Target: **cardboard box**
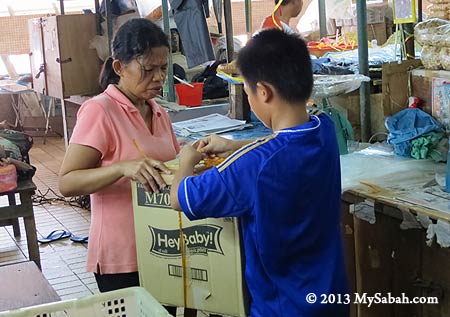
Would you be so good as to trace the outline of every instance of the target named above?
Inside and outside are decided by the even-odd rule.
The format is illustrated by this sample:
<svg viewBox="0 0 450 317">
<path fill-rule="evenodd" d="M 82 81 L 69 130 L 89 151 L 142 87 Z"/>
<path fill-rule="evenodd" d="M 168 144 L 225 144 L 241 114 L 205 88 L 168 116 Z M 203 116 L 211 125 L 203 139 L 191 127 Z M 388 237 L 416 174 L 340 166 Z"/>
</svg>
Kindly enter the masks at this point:
<svg viewBox="0 0 450 317">
<path fill-rule="evenodd" d="M 179 213 L 170 207 L 170 189 L 165 189 L 158 194 L 146 192 L 141 184 L 133 182 L 132 187 L 134 215 L 139 273 L 141 286 L 147 289 L 156 299 L 162 303 L 179 307 L 187 307 L 225 315 L 238 316 L 247 316 L 248 307 L 243 274 L 243 265 L 238 222 L 236 218 L 211 218 L 195 221 L 189 221 L 181 212 L 182 229 L 187 249 L 186 264 L 184 268 L 180 248 L 180 236 Z M 170 183 L 171 179 L 166 179 L 166 183 Z"/>
<path fill-rule="evenodd" d="M 416 69 L 411 70 L 411 85 L 412 95 L 417 97 L 421 100 L 422 108 L 425 111 L 431 115 L 433 111 L 432 102 L 432 88 L 433 78 L 440 78 L 447 81 L 450 81 L 450 71 L 440 70 Z"/>
</svg>

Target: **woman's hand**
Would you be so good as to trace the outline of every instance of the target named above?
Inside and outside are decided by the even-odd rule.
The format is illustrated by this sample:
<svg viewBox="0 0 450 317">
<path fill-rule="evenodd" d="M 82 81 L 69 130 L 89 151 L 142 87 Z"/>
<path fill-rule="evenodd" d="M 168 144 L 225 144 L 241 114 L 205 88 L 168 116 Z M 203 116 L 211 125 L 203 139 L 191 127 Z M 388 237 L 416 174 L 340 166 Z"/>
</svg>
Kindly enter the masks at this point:
<svg viewBox="0 0 450 317">
<path fill-rule="evenodd" d="M 192 146 L 190 145 L 185 145 L 180 152 L 179 157 L 180 166 L 194 166 L 198 163 L 203 159 L 203 155 Z"/>
<path fill-rule="evenodd" d="M 160 174 L 161 173 L 171 174 L 171 172 L 162 162 L 148 158 L 137 159 L 139 160 L 127 161 L 123 161 L 118 163 L 120 166 L 123 176 L 130 178 L 141 183 L 145 188 L 149 192 L 159 192 L 159 189 L 165 188 L 166 184 Z"/>
</svg>

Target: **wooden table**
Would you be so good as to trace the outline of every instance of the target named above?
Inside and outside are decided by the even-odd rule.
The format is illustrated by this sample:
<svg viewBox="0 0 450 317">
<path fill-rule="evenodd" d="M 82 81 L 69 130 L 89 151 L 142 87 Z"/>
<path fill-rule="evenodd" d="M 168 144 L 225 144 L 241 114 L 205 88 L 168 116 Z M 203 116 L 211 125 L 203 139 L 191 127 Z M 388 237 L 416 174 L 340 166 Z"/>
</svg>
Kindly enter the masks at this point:
<svg viewBox="0 0 450 317">
<path fill-rule="evenodd" d="M 366 317 L 392 317 L 403 316 L 426 317 L 450 316 L 450 248 L 441 248 L 435 241 L 431 247 L 426 245 L 426 229 L 419 228 L 403 230 L 399 227 L 403 219 L 403 212 L 425 215 L 434 221 L 439 220 L 450 221 L 450 215 L 440 211 L 401 201 L 395 198 L 396 194 L 387 189 L 374 186 L 348 190 L 342 194 L 342 226 L 346 250 L 347 270 L 352 291 L 361 294 L 366 293 L 371 296 L 378 292 L 385 296 L 390 292 L 394 296 L 399 296 L 403 293 L 410 298 L 424 296 L 438 297 L 439 304 L 423 304 L 407 305 L 397 304 L 359 305 L 353 305 L 351 309 L 351 316 Z M 374 225 L 358 218 L 350 213 L 351 206 L 367 200 L 373 203 L 376 219 Z"/>
<path fill-rule="evenodd" d="M 0 207 L 0 225 L 13 225 L 15 236 L 20 236 L 20 231 L 18 223 L 18 218 L 23 217 L 25 227 L 29 257 L 30 260 L 34 261 L 39 268 L 41 268 L 39 249 L 37 238 L 36 229 L 33 206 L 32 203 L 32 196 L 36 189 L 36 185 L 30 180 L 26 180 L 24 181 L 19 181 L 16 189 L 12 191 L 0 193 L 0 196 L 8 196 L 9 205 L 7 206 Z M 20 204 L 17 204 L 15 195 L 19 193 L 20 200 Z"/>
<path fill-rule="evenodd" d="M 47 303 L 58 301 L 61 299 L 56 292 L 45 278 L 34 262 L 29 261 L 26 262 L 0 267 L 0 278 L 1 282 L 0 293 L 0 311 L 10 310 Z"/>
</svg>

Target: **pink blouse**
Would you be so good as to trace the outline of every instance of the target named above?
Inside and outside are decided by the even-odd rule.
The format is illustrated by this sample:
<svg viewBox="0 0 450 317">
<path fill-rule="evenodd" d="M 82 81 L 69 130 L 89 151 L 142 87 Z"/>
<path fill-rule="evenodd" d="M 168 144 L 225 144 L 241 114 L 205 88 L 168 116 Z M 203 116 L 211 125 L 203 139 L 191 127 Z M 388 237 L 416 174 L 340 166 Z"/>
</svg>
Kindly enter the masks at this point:
<svg viewBox="0 0 450 317">
<path fill-rule="evenodd" d="M 134 146 L 132 140 L 134 139 L 145 154 L 152 158 L 163 162 L 174 159 L 180 149 L 173 130 L 169 116 L 164 109 L 152 100 L 148 101 L 153 112 L 151 125 L 154 133 L 151 133 L 139 111 L 124 94 L 113 85 L 109 85 L 103 93 L 85 102 L 78 111 L 76 124 L 70 142 L 95 148 L 101 153 L 101 166 L 108 166 L 119 161 L 139 159 L 141 155 Z M 125 273 L 138 271 L 130 179 L 122 178 L 113 184 L 91 195 L 91 224 L 89 238 L 87 266 L 88 271 L 104 274 Z"/>
</svg>

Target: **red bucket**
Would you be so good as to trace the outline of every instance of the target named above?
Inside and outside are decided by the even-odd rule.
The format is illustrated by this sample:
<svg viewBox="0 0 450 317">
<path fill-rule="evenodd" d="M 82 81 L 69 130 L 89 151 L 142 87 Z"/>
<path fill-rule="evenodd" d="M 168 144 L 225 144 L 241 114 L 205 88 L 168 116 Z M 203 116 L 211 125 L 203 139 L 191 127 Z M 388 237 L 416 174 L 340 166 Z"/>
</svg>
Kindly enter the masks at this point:
<svg viewBox="0 0 450 317">
<path fill-rule="evenodd" d="M 178 104 L 190 107 L 202 106 L 203 83 L 199 83 L 195 82 L 196 83 L 191 83 L 194 87 L 189 86 L 184 84 L 175 84 L 175 88 L 178 96 Z"/>
</svg>

